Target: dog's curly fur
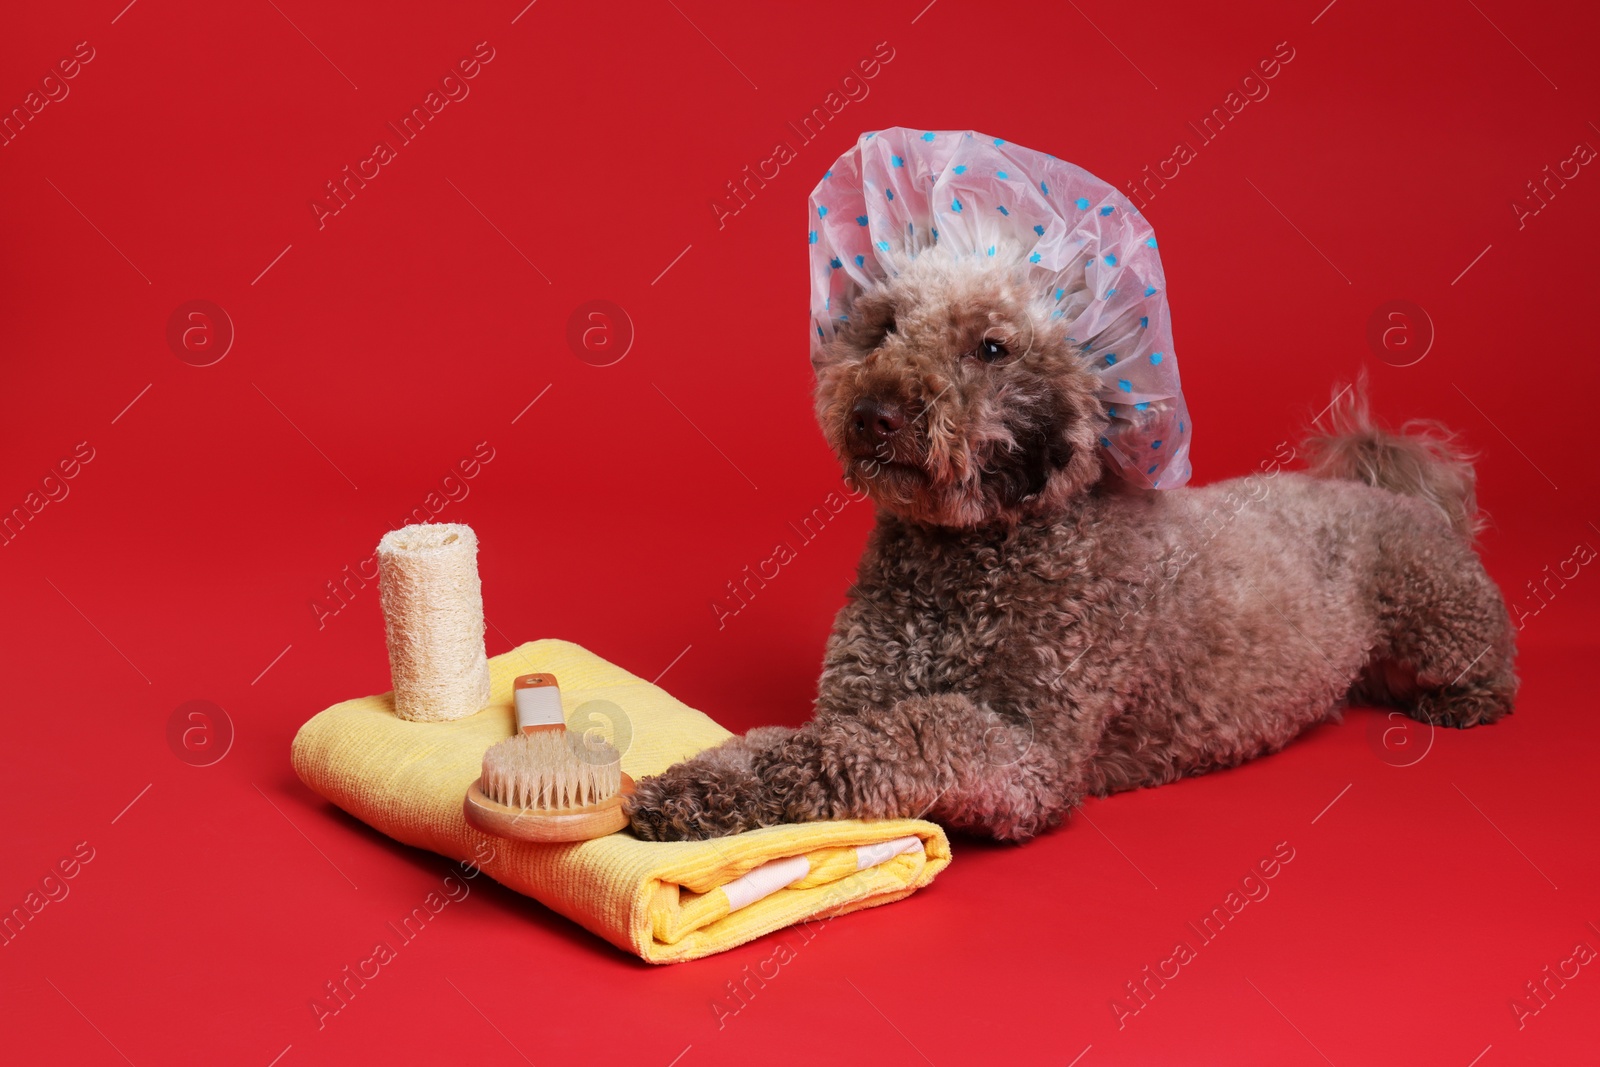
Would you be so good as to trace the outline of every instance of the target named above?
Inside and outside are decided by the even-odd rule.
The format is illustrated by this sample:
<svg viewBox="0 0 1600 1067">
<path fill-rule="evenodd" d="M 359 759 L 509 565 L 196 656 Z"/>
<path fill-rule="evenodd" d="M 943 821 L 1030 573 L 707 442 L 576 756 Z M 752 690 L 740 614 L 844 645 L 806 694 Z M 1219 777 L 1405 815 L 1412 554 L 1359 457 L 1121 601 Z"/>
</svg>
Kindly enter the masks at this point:
<svg viewBox="0 0 1600 1067">
<path fill-rule="evenodd" d="M 1447 433 L 1422 425 L 1394 435 L 1371 424 L 1360 389 L 1346 389 L 1324 417 L 1334 431 L 1310 442 L 1310 473 L 1278 471 L 1288 446 L 1253 475 L 1200 488 L 1158 491 L 1131 488 L 1104 469 L 1096 444 L 1106 418 L 1082 354 L 1012 267 L 946 259 L 930 249 L 854 301 L 841 333 L 815 353 L 817 417 L 849 480 L 869 492 L 879 511 L 850 601 L 832 627 L 813 720 L 798 729 L 761 727 L 640 782 L 630 806 L 633 833 L 644 839 L 702 839 L 795 820 L 923 816 L 1006 840 L 1023 840 L 1059 823 L 1084 796 L 1164 783 L 1275 751 L 1352 700 L 1393 703 L 1423 722 L 1462 727 L 1494 721 L 1512 709 L 1514 630 L 1501 596 L 1471 547 L 1477 521 L 1472 464 Z"/>
</svg>

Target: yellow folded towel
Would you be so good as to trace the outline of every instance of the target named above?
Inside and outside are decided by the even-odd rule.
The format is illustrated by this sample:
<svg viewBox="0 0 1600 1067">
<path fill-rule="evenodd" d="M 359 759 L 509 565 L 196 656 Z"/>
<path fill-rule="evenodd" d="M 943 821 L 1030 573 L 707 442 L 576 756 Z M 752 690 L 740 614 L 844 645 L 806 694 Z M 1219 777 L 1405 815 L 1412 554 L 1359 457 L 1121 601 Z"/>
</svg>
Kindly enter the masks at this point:
<svg viewBox="0 0 1600 1067">
<path fill-rule="evenodd" d="M 651 963 L 681 962 L 714 954 L 794 923 L 890 903 L 926 885 L 950 862 L 949 843 L 939 826 L 919 820 L 817 822 L 772 827 L 705 842 L 645 843 L 626 833 L 575 844 L 530 844 L 485 835 L 467 824 L 462 813 L 463 794 L 479 774 L 485 748 L 513 732 L 512 683 L 518 674 L 548 672 L 557 676 L 569 728 L 599 728 L 623 751 L 622 768 L 637 780 L 731 737 L 728 731 L 658 688 L 572 643 L 543 639 L 491 659 L 491 705 L 479 713 L 450 722 L 410 722 L 395 715 L 392 693 L 346 701 L 317 714 L 300 729 L 293 743 L 293 768 L 311 789 L 390 837 L 479 867 L 507 887 L 531 896 L 611 942 Z"/>
</svg>

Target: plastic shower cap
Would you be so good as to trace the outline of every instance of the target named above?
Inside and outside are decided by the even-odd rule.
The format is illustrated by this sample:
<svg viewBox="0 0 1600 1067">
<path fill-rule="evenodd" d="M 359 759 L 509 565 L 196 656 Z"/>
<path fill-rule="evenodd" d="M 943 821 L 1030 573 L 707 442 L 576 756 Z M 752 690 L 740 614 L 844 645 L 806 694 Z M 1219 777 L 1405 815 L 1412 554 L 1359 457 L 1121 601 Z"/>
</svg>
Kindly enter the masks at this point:
<svg viewBox="0 0 1600 1067">
<path fill-rule="evenodd" d="M 834 163 L 811 193 L 810 270 L 814 346 L 830 340 L 858 292 L 895 274 L 896 257 L 912 257 L 934 245 L 960 256 L 993 256 L 1020 247 L 1042 297 L 1055 305 L 1051 316 L 1066 319 L 1067 334 L 1101 382 L 1098 392 L 1111 422 L 1099 442 L 1110 466 L 1133 485 L 1172 489 L 1188 481 L 1191 425 L 1181 391 L 1157 241 L 1147 220 L 1112 186 L 1079 167 L 1043 153 L 970 131 L 927 131 L 893 128 L 865 134 Z"/>
</svg>

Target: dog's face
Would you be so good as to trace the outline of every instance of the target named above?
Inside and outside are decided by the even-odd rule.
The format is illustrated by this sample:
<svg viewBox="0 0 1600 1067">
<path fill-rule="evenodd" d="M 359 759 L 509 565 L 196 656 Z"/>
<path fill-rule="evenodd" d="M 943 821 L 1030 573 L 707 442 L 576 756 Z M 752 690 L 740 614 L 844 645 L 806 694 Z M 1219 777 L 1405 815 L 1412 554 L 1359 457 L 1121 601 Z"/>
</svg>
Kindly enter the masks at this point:
<svg viewBox="0 0 1600 1067">
<path fill-rule="evenodd" d="M 1096 380 L 1050 313 L 1052 305 L 1022 282 L 1019 258 L 951 260 L 934 247 L 906 264 L 898 275 L 856 296 L 834 338 L 815 351 L 817 417 L 849 480 L 864 490 L 887 512 L 912 521 L 950 527 L 1051 519 L 1073 495 L 1087 491 L 1103 474 L 1096 442 L 1107 419 L 1095 394 Z"/>
</svg>

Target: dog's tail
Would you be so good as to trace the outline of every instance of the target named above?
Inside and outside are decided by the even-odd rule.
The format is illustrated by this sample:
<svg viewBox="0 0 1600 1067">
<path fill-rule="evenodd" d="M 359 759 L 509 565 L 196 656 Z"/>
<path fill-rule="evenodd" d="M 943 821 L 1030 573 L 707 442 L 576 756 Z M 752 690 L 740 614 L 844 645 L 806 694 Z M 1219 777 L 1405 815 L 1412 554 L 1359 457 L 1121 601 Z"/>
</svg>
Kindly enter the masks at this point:
<svg viewBox="0 0 1600 1067">
<path fill-rule="evenodd" d="M 1476 502 L 1474 455 L 1462 447 L 1456 435 L 1437 422 L 1411 419 L 1395 433 L 1376 424 L 1369 412 L 1366 375 L 1364 370 L 1354 384 L 1336 388 L 1334 400 L 1316 423 L 1323 430 L 1305 441 L 1310 473 L 1321 478 L 1353 480 L 1424 500 L 1437 509 L 1464 539 L 1470 542 L 1485 523 Z"/>
</svg>

